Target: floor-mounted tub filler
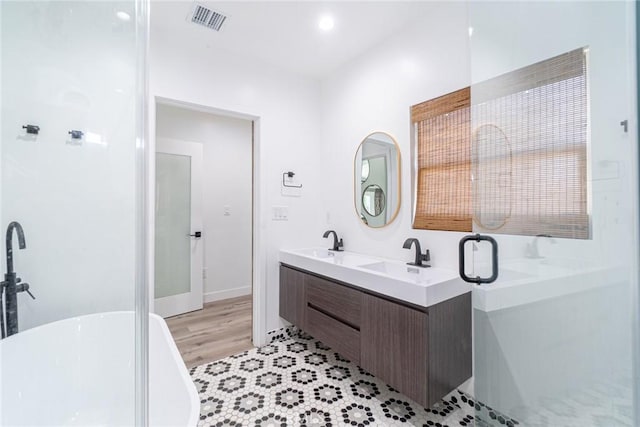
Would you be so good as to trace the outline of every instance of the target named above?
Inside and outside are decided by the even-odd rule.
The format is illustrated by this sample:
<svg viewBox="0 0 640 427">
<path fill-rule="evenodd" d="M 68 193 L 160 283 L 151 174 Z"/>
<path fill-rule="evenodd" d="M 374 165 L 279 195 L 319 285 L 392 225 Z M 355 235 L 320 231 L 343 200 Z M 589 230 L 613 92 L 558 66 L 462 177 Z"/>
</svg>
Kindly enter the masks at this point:
<svg viewBox="0 0 640 427">
<path fill-rule="evenodd" d="M 0 392 L 0 426 L 43 426 L 134 425 L 134 312 L 110 312 L 89 315 L 62 320 L 24 331 L 0 341 L 0 370 L 2 377 Z M 200 403 L 194 386 L 164 320 L 152 313 L 149 317 L 149 422 L 151 426 L 196 426 L 199 415 Z"/>
</svg>

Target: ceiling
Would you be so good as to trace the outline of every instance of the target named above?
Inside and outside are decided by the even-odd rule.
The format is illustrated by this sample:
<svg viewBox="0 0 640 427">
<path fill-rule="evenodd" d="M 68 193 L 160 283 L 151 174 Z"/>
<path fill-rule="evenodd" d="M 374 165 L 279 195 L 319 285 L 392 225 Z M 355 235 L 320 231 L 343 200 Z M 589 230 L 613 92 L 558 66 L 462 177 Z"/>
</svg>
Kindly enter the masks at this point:
<svg viewBox="0 0 640 427">
<path fill-rule="evenodd" d="M 221 31 L 217 32 L 187 21 L 193 5 L 193 1 L 151 1 L 151 31 L 167 31 L 175 38 L 190 44 L 200 44 L 204 47 L 225 49 L 246 57 L 255 58 L 292 72 L 316 78 L 321 78 L 374 46 L 421 17 L 438 3 L 416 1 L 368 2 L 343 1 L 337 2 L 295 1 L 280 2 L 268 1 L 233 1 L 229 2 L 201 1 L 197 3 L 229 16 Z M 319 29 L 318 24 L 320 17 L 327 14 L 331 15 L 336 23 L 333 30 L 326 32 Z"/>
</svg>

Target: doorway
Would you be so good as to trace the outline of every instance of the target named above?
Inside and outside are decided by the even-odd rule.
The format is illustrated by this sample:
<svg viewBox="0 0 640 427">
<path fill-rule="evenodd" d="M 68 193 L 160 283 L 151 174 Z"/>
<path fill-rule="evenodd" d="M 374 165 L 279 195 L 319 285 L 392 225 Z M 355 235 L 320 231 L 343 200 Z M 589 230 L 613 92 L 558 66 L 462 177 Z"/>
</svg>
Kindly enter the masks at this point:
<svg viewBox="0 0 640 427">
<path fill-rule="evenodd" d="M 170 329 L 187 365 L 194 366 L 252 348 L 253 247 L 253 121 L 245 118 L 230 117 L 182 105 L 158 102 L 156 106 L 156 156 L 155 245 L 154 312 L 166 318 Z M 181 171 L 182 177 L 174 177 L 177 169 L 186 169 L 185 154 L 177 154 L 180 148 L 201 153 L 200 173 L 194 157 L 190 157 L 193 166 L 190 179 L 186 180 L 186 172 Z M 168 298 L 162 295 L 168 287 L 165 275 L 176 281 L 189 279 L 189 285 L 178 285 L 184 293 Z M 167 220 L 163 216 L 162 208 L 172 216 L 182 216 L 173 220 L 177 229 L 171 232 L 172 239 L 164 238 Z M 186 208 L 185 194 L 191 194 L 192 211 Z M 168 154 L 164 147 L 168 141 L 175 150 Z M 181 194 L 170 195 L 169 189 Z M 196 209 L 200 198 L 200 214 Z M 190 192 L 183 188 L 191 184 Z M 187 224 L 187 216 L 194 218 Z M 175 254 L 167 260 L 166 254 Z M 166 173 L 167 163 L 171 173 Z"/>
</svg>

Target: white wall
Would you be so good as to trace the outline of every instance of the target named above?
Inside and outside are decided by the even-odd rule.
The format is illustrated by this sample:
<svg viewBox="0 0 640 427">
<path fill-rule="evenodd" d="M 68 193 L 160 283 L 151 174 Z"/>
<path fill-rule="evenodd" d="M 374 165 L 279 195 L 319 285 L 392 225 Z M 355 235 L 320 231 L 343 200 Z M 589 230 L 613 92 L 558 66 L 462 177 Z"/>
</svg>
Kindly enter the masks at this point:
<svg viewBox="0 0 640 427">
<path fill-rule="evenodd" d="M 410 106 L 466 86 L 470 83 L 466 4 L 454 2 L 440 4 L 426 16 L 416 17 L 416 23 L 333 73 L 322 82 L 322 98 L 323 167 L 333 172 L 325 176 L 324 197 L 326 201 L 322 211 L 330 217 L 330 224 L 324 221 L 325 226 L 333 228 L 343 237 L 346 250 L 410 261 L 414 257 L 413 252 L 401 248 L 404 240 L 409 237 L 420 238 L 423 248 L 430 248 L 433 265 L 457 269 L 457 243 L 462 233 L 411 230 Z M 376 130 L 388 132 L 397 140 L 401 154 L 401 174 L 402 190 L 400 211 L 395 221 L 384 228 L 372 229 L 363 224 L 354 211 L 353 194 L 353 159 L 358 146 L 364 137 Z M 320 239 L 316 238 L 312 244 L 326 244 Z"/>
<path fill-rule="evenodd" d="M 159 104 L 156 109 L 156 137 L 203 143 L 203 216 L 204 268 L 207 272 L 204 281 L 204 301 L 208 302 L 247 294 L 251 293 L 252 246 L 252 122 L 247 120 L 220 116 L 173 106 Z M 225 215 L 225 209 L 228 205 L 229 215 Z"/>
<path fill-rule="evenodd" d="M 135 93 L 136 59 L 134 22 L 125 23 L 116 19 L 114 5 L 107 3 L 57 2 L 2 2 L 1 44 L 2 66 L 2 170 L 1 233 L 13 219 L 24 226 L 27 250 L 14 250 L 14 266 L 19 276 L 30 285 L 36 300 L 31 300 L 25 293 L 19 294 L 19 324 L 21 330 L 59 319 L 87 313 L 134 308 L 135 227 Z M 68 132 L 71 128 L 94 133 L 93 142 L 86 140 L 80 145 L 68 145 Z M 21 127 L 27 123 L 41 126 L 41 133 L 34 139 L 26 137 Z M 134 15 L 133 2 L 121 2 L 117 7 Z"/>
<path fill-rule="evenodd" d="M 285 247 L 302 247 L 314 242 L 326 228 L 323 222 L 321 189 L 325 184 L 321 178 L 325 169 L 318 161 L 320 154 L 320 120 L 319 85 L 313 80 L 290 74 L 266 64 L 240 57 L 229 52 L 206 47 L 205 42 L 184 45 L 175 41 L 172 36 L 154 28 L 152 21 L 150 55 L 150 95 L 215 108 L 257 118 L 256 145 L 256 190 L 259 195 L 255 212 L 257 221 L 256 236 L 258 282 L 254 282 L 254 290 L 259 304 L 264 304 L 261 318 L 257 320 L 265 326 L 263 331 L 254 331 L 257 340 L 264 331 L 280 328 L 282 322 L 278 315 L 278 249 Z M 300 197 L 285 197 L 281 195 L 280 185 L 284 171 L 294 171 L 303 188 Z M 289 221 L 271 221 L 271 206 L 288 206 Z M 150 11 L 153 17 L 153 3 Z"/>
</svg>

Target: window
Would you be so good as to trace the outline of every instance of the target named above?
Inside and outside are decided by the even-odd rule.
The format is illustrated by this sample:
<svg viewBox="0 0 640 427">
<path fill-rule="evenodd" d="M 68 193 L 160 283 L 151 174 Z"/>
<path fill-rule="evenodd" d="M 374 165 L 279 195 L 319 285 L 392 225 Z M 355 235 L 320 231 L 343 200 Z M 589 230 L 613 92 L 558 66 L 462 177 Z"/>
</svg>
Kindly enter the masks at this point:
<svg viewBox="0 0 640 427">
<path fill-rule="evenodd" d="M 416 105 L 411 108 L 411 115 L 414 126 L 417 155 L 417 170 L 413 228 L 438 230 L 465 231 L 472 231 L 470 168 L 471 170 L 470 129 L 470 88 L 466 88 Z"/>
<path fill-rule="evenodd" d="M 586 60 L 586 49 L 578 49 L 472 86 L 471 90 L 472 106 L 436 111 L 432 100 L 415 106 L 434 111 L 432 116 L 412 114 L 412 121 L 416 129 L 418 156 L 418 172 L 414 228 L 438 229 L 524 235 L 548 234 L 557 237 L 588 239 L 591 235 L 587 188 L 588 144 L 588 98 Z M 473 218 L 454 223 L 465 227 L 452 227 L 452 221 L 434 221 L 433 218 L 445 217 L 447 212 L 451 218 Z M 459 140 L 466 124 L 468 139 L 466 143 Z M 451 98 L 457 92 L 444 96 Z M 429 207 L 431 200 L 437 204 Z"/>
</svg>

